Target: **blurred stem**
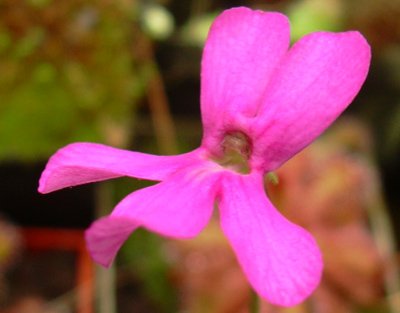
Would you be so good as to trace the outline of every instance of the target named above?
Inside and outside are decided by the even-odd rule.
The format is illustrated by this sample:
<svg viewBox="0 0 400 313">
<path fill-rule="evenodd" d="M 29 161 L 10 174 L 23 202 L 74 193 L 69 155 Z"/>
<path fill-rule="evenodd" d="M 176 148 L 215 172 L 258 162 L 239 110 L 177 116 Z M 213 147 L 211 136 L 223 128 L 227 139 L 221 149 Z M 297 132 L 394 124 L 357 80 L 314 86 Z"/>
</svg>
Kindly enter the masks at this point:
<svg viewBox="0 0 400 313">
<path fill-rule="evenodd" d="M 396 258 L 396 245 L 394 237 L 394 233 L 389 215 L 388 215 L 384 201 L 380 195 L 381 188 L 377 186 L 372 189 L 375 190 L 373 205 L 368 206 L 367 212 L 368 214 L 373 236 L 382 257 L 386 261 L 385 280 L 385 287 L 387 295 L 387 300 L 390 313 L 400 313 L 400 281 L 399 270 Z M 374 181 L 380 181 L 377 177 Z"/>
<path fill-rule="evenodd" d="M 153 76 L 149 84 L 148 97 L 149 104 L 157 141 L 161 153 L 166 154 L 173 154 L 177 153 L 176 133 L 172 118 L 169 110 L 168 101 L 165 93 L 164 86 L 161 76 L 155 65 L 153 75 Z"/>
<path fill-rule="evenodd" d="M 251 313 L 259 313 L 260 309 L 260 302 L 259 297 L 254 290 L 251 289 L 251 295 L 249 311 Z"/>
<path fill-rule="evenodd" d="M 168 100 L 166 94 L 162 77 L 155 60 L 152 42 L 148 38 L 141 34 L 140 39 L 140 47 L 141 49 L 139 57 L 151 67 L 151 76 L 149 82 L 148 82 L 147 97 L 149 105 L 157 142 L 159 149 L 162 154 L 176 154 L 178 150 L 176 138 L 176 133 L 172 117 L 169 108 Z"/>
<path fill-rule="evenodd" d="M 96 267 L 96 294 L 97 298 L 96 305 L 96 312 L 101 313 L 117 313 L 116 302 L 116 295 L 115 272 L 115 268 L 113 264 L 110 269 L 106 269 L 100 266 Z M 97 217 L 103 216 L 109 213 L 110 207 L 111 209 L 113 204 L 112 197 L 112 182 L 105 182 L 98 184 L 95 195 L 96 218 Z"/>
</svg>

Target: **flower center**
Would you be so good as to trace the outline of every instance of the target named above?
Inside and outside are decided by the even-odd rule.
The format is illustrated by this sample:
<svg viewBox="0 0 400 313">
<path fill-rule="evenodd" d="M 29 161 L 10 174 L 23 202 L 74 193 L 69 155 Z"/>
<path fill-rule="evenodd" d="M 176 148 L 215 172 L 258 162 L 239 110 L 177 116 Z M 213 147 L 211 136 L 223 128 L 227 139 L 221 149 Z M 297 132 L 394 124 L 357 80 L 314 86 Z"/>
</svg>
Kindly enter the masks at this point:
<svg viewBox="0 0 400 313">
<path fill-rule="evenodd" d="M 250 158 L 252 150 L 251 143 L 250 139 L 242 132 L 237 131 L 235 132 L 231 132 L 226 134 L 221 144 L 223 153 L 222 157 L 216 159 L 215 161 L 222 166 L 243 174 L 247 174 L 250 173 L 250 167 L 248 162 Z"/>
</svg>

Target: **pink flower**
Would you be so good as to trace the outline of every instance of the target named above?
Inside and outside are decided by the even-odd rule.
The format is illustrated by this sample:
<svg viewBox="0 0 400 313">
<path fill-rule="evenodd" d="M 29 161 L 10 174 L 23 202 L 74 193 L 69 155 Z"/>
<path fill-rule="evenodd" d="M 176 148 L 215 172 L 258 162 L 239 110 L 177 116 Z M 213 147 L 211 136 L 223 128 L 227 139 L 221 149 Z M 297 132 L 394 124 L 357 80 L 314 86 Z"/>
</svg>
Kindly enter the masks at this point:
<svg viewBox="0 0 400 313">
<path fill-rule="evenodd" d="M 158 156 L 122 150 L 94 143 L 75 143 L 62 148 L 51 157 L 40 179 L 39 191 L 45 193 L 71 186 L 124 176 L 159 181 L 156 185 L 133 192 L 120 202 L 110 215 L 95 221 L 86 233 L 88 247 L 95 261 L 108 267 L 123 243 L 136 228 L 143 227 L 168 237 L 189 238 L 198 234 L 206 225 L 212 214 L 214 203 L 218 203 L 221 226 L 253 288 L 264 298 L 275 304 L 290 306 L 302 301 L 319 285 L 322 269 L 322 258 L 315 241 L 308 232 L 284 218 L 276 209 L 265 194 L 263 180 L 265 173 L 275 169 L 309 144 L 328 127 L 351 102 L 363 84 L 369 68 L 370 49 L 365 39 L 356 31 L 340 33 L 319 32 L 306 35 L 289 49 L 289 22 L 283 14 L 255 11 L 242 7 L 225 11 L 217 18 L 212 26 L 204 49 L 201 73 L 201 105 L 204 133 L 201 146 L 192 152 L 175 156 Z"/>
</svg>

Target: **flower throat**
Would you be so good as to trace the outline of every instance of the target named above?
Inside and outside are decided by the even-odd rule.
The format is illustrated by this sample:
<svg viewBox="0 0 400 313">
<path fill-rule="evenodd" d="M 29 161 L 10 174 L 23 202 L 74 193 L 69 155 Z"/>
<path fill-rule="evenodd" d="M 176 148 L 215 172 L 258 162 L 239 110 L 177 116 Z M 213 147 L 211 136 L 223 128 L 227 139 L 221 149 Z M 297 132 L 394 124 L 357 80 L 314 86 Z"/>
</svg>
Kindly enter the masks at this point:
<svg viewBox="0 0 400 313">
<path fill-rule="evenodd" d="M 235 132 L 231 132 L 226 134 L 221 144 L 223 153 L 222 157 L 216 159 L 215 161 L 222 166 L 230 169 L 242 174 L 246 174 L 250 173 L 249 161 L 252 151 L 251 143 L 249 138 L 242 132 L 237 131 Z"/>
</svg>

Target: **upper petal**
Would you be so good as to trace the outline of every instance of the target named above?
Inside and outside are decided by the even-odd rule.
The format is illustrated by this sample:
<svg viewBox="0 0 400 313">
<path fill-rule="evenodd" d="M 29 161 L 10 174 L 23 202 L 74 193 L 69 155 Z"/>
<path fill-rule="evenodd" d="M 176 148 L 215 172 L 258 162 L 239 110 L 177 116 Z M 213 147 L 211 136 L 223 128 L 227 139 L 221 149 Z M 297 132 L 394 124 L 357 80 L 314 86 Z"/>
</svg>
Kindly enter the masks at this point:
<svg viewBox="0 0 400 313">
<path fill-rule="evenodd" d="M 350 103 L 359 91 L 367 75 L 370 62 L 370 47 L 360 33 L 351 30 L 351 32 L 337 33 L 317 32 L 304 37 L 293 46 L 282 62 L 269 84 L 263 100 L 263 104 L 256 120 L 251 127 L 256 151 L 254 155 L 258 162 L 263 160 L 263 166 L 266 171 L 274 169 L 309 144 L 329 126 Z"/>
<path fill-rule="evenodd" d="M 195 166 L 184 168 L 173 174 L 166 180 L 156 185 L 142 189 L 130 194 L 118 204 L 110 216 L 100 219 L 92 224 L 86 233 L 88 248 L 96 262 L 106 266 L 111 263 L 120 247 L 130 234 L 138 227 L 143 227 L 166 236 L 177 238 L 188 238 L 197 235 L 207 224 L 211 216 L 216 194 L 219 188 L 220 170 L 214 164 L 205 162 Z"/>
<path fill-rule="evenodd" d="M 203 53 L 201 77 L 201 106 L 203 123 L 205 132 L 204 138 L 206 145 L 216 134 L 216 129 L 239 119 L 241 115 L 252 116 L 257 112 L 262 94 L 270 79 L 273 72 L 288 48 L 289 44 L 289 26 L 287 18 L 283 14 L 249 10 L 251 9 L 241 7 L 227 10 L 217 17 L 210 30 Z"/>
<path fill-rule="evenodd" d="M 67 187 L 93 182 L 109 179 L 122 176 L 128 176 L 145 179 L 154 180 L 162 180 L 169 175 L 181 167 L 197 161 L 200 155 L 199 150 L 185 154 L 174 156 L 159 156 L 136 152 L 119 149 L 99 144 L 89 143 L 74 143 L 58 150 L 49 160 L 41 176 L 39 184 L 39 192 L 46 193 Z"/>
<path fill-rule="evenodd" d="M 244 176 L 232 174 L 225 176 L 222 182 L 222 197 L 219 204 L 222 228 L 230 242 L 246 275 L 254 289 L 263 297 L 272 303 L 285 306 L 295 305 L 309 296 L 319 283 L 322 270 L 321 254 L 313 238 L 308 232 L 284 218 L 273 206 L 265 195 L 261 175 L 255 174 Z"/>
</svg>

